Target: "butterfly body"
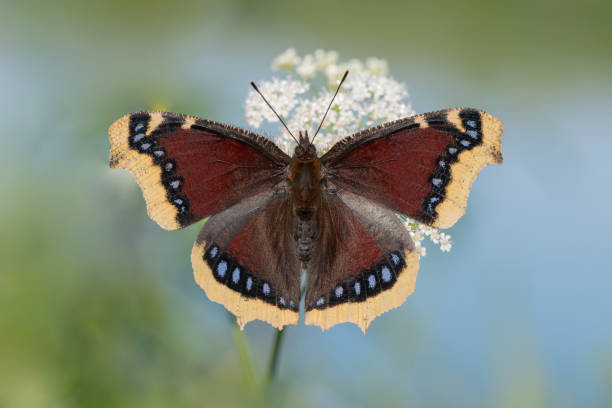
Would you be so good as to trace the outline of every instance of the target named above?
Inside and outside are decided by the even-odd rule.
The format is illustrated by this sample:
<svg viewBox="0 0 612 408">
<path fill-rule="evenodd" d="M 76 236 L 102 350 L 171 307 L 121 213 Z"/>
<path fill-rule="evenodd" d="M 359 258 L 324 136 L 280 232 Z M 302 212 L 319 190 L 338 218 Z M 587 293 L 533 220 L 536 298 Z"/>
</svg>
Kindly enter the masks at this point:
<svg viewBox="0 0 612 408">
<path fill-rule="evenodd" d="M 296 147 L 289 169 L 287 180 L 293 212 L 293 216 L 296 220 L 294 238 L 296 242 L 298 256 L 301 262 L 304 263 L 309 262 L 317 235 L 316 224 L 316 214 L 321 204 L 324 176 L 322 172 L 321 164 L 314 145 L 309 141 L 307 133 L 303 134 L 300 131 L 299 143 Z"/>
<path fill-rule="evenodd" d="M 302 269 L 308 270 L 304 301 L 307 322 L 326 329 L 340 322 L 354 322 L 364 331 L 378 315 L 399 306 L 414 289 L 420 259 L 409 233 L 398 217 L 401 213 L 430 226 L 448 228 L 463 214 L 470 188 L 481 168 L 490 163 L 501 163 L 501 123 L 489 114 L 470 108 L 454 108 L 410 117 L 364 130 L 341 140 L 320 157 L 306 133 L 301 134 L 291 158 L 269 140 L 246 130 L 186 115 L 153 111 L 139 112 L 122 117 L 110 126 L 111 166 L 131 170 L 141 187 L 150 217 L 167 229 L 179 229 L 209 216 L 194 244 L 191 257 L 196 280 L 211 300 L 221 303 L 236 316 L 241 326 L 256 318 L 278 327 L 298 322 Z"/>
</svg>

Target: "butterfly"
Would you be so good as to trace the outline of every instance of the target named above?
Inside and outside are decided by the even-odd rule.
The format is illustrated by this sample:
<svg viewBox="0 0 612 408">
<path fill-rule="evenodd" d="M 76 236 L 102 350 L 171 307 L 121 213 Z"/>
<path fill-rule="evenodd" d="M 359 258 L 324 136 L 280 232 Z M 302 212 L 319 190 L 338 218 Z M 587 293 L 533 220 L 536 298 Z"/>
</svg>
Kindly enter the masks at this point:
<svg viewBox="0 0 612 408">
<path fill-rule="evenodd" d="M 292 156 L 287 155 L 269 139 L 248 130 L 188 115 L 156 111 L 142 111 L 123 116 L 110 126 L 110 167 L 128 169 L 141 187 L 147 206 L 148 215 L 162 227 L 171 230 L 183 228 L 208 217 L 193 246 L 191 258 L 195 279 L 211 300 L 220 303 L 236 316 L 240 327 L 257 318 L 277 328 L 298 323 L 303 269 L 307 271 L 304 299 L 306 325 L 318 325 L 323 331 L 341 322 L 353 322 L 365 332 L 375 318 L 388 310 L 399 307 L 414 290 L 419 264 L 419 255 L 408 231 L 397 215 L 402 214 L 435 228 L 449 228 L 463 215 L 472 184 L 481 169 L 488 164 L 502 162 L 501 145 L 502 123 L 493 116 L 473 108 L 452 108 L 404 118 L 360 131 L 339 141 L 320 157 L 306 132 L 300 133 Z"/>
</svg>

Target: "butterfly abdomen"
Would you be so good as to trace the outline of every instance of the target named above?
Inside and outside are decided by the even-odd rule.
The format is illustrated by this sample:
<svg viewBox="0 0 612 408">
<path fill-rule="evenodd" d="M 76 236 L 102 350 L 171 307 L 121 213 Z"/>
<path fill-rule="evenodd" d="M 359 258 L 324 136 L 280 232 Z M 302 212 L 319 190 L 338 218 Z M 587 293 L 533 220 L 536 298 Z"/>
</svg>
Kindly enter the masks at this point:
<svg viewBox="0 0 612 408">
<path fill-rule="evenodd" d="M 314 246 L 315 233 L 312 212 L 298 212 L 297 232 L 296 236 L 297 240 L 297 250 L 298 256 L 301 262 L 306 262 L 310 260 Z"/>
</svg>

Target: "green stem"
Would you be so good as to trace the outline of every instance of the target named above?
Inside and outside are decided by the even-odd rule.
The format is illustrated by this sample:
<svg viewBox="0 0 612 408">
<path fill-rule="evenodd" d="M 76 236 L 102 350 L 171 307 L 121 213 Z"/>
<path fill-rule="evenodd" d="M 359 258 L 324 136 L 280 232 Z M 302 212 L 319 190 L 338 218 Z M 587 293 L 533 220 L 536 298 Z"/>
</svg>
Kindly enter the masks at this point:
<svg viewBox="0 0 612 408">
<path fill-rule="evenodd" d="M 266 380 L 269 385 L 274 379 L 277 369 L 279 356 L 283 337 L 285 329 L 280 329 L 282 330 L 277 330 L 271 356 L 269 362 Z"/>
<path fill-rule="evenodd" d="M 248 387 L 252 389 L 256 387 L 256 378 L 250 347 L 248 341 L 244 332 L 237 324 L 234 316 L 230 312 L 230 319 L 233 323 L 232 330 L 237 353 L 245 378 L 245 381 Z"/>
</svg>

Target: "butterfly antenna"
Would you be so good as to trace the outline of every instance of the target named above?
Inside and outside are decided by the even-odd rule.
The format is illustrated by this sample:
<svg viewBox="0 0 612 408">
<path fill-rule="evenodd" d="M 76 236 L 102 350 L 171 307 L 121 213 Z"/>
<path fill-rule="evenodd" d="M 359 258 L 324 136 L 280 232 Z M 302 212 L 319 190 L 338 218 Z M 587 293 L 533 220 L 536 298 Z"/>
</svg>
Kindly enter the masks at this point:
<svg viewBox="0 0 612 408">
<path fill-rule="evenodd" d="M 346 70 L 333 96 L 321 121 L 316 132 L 311 141 L 311 143 L 313 143 L 315 138 L 319 132 L 326 117 L 331 107 L 333 102 L 339 91 L 349 72 L 349 70 Z"/>
<path fill-rule="evenodd" d="M 259 90 L 253 81 L 250 81 L 251 86 L 253 87 L 255 91 L 259 94 L 267 105 L 278 118 L 288 132 L 297 144 L 299 145 L 299 142 L 291 132 L 284 121 L 281 117 L 274 109 L 268 101 L 264 96 Z"/>
</svg>

